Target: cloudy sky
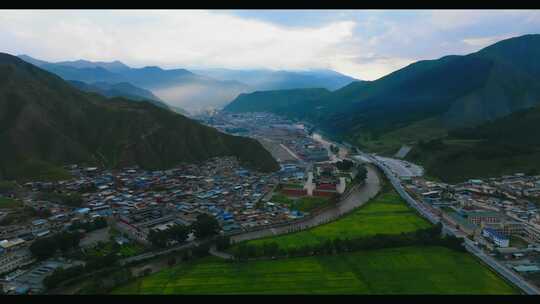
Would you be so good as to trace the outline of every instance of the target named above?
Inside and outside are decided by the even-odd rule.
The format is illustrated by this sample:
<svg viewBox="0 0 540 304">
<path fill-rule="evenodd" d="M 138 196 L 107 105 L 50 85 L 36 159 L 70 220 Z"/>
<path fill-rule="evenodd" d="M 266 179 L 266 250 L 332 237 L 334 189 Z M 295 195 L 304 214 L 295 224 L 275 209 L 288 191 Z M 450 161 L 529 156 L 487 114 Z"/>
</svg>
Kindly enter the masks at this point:
<svg viewBox="0 0 540 304">
<path fill-rule="evenodd" d="M 118 60 L 135 67 L 157 65 L 166 68 L 194 68 L 207 67 L 291 69 L 329 68 L 360 79 L 370 80 L 378 78 L 417 60 L 438 58 L 445 55 L 470 53 L 499 40 L 524 34 L 540 33 L 540 11 L 530 10 L 507 11 L 497 10 L 477 10 L 465 11 L 441 10 L 437 11 L 423 10 L 244 10 L 235 11 L 163 10 L 154 11 L 140 10 L 80 10 L 56 11 L 0 10 L 0 51 L 12 54 L 27 54 L 36 58 L 51 61 L 83 59 L 105 61 Z"/>
</svg>

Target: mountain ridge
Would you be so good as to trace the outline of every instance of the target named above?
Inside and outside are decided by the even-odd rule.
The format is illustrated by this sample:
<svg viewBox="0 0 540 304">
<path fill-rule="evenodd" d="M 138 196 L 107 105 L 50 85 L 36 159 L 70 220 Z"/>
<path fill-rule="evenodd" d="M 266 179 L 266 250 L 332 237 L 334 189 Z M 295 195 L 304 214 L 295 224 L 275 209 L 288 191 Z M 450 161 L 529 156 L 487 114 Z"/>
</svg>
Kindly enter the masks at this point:
<svg viewBox="0 0 540 304">
<path fill-rule="evenodd" d="M 379 145 L 384 145 L 383 137 L 388 134 L 430 119 L 439 121 L 441 130 L 449 130 L 476 125 L 508 115 L 516 111 L 540 104 L 540 34 L 531 34 L 504 40 L 467 55 L 448 55 L 437 59 L 418 61 L 373 81 L 365 82 L 354 82 L 325 96 L 314 102 L 306 102 L 305 114 L 297 117 L 316 123 L 326 132 L 336 137 L 361 146 L 369 150 Z M 416 141 L 423 138 L 423 132 L 418 132 Z M 292 108 L 288 116 L 295 116 L 297 112 Z M 392 148 L 399 149 L 399 142 Z M 282 113 L 287 111 L 281 108 Z"/>
<path fill-rule="evenodd" d="M 133 165 L 137 165 L 149 169 L 158 169 L 170 167 L 182 162 L 199 162 L 214 156 L 237 156 L 242 164 L 254 169 L 264 171 L 277 170 L 279 166 L 269 153 L 258 142 L 252 139 L 228 135 L 183 116 L 145 102 L 134 102 L 120 97 L 108 98 L 78 90 L 58 76 L 8 54 L 0 53 L 0 148 L 5 152 L 0 162 L 0 174 L 3 178 L 32 179 L 25 170 L 27 165 L 37 162 L 53 167 L 74 163 L 100 165 L 110 168 Z"/>
</svg>

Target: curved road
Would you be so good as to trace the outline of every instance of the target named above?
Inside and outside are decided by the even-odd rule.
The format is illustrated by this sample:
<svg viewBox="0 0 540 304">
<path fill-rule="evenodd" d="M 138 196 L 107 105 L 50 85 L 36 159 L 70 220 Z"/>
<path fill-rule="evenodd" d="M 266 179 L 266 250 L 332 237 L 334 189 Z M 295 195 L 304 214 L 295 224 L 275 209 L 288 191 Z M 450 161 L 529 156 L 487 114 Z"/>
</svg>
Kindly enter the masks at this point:
<svg viewBox="0 0 540 304">
<path fill-rule="evenodd" d="M 348 196 L 338 203 L 336 204 L 335 208 L 328 209 L 311 218 L 309 218 L 301 222 L 289 225 L 243 233 L 238 235 L 231 236 L 231 241 L 234 243 L 242 241 L 257 239 L 272 236 L 279 235 L 311 228 L 326 223 L 339 217 L 364 204 L 376 195 L 379 191 L 381 187 L 379 177 L 375 168 L 371 165 L 367 165 L 367 176 L 365 184 L 361 186 L 358 186 L 350 192 Z"/>
</svg>

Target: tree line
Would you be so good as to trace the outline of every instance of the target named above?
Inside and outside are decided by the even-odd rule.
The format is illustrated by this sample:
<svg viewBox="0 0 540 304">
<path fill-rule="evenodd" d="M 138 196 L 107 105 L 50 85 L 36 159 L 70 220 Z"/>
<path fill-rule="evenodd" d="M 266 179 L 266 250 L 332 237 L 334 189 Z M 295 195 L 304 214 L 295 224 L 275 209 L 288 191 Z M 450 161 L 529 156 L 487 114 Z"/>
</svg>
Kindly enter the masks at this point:
<svg viewBox="0 0 540 304">
<path fill-rule="evenodd" d="M 79 277 L 81 277 L 87 274 L 109 267 L 115 266 L 119 258 L 114 252 L 103 256 L 92 256 L 86 261 L 84 265 L 75 266 L 67 269 L 61 268 L 56 269 L 52 274 L 46 277 L 43 282 L 46 288 L 51 289 L 59 286 L 62 282 Z"/>
<path fill-rule="evenodd" d="M 75 230 L 82 229 L 88 232 L 94 231 L 100 229 L 107 227 L 107 222 L 105 218 L 101 217 L 99 218 L 98 218 L 93 221 L 89 221 L 84 223 L 78 222 L 73 223 L 69 228 L 69 230 L 73 231 Z"/>
<path fill-rule="evenodd" d="M 152 245 L 158 248 L 164 248 L 169 247 L 175 244 L 180 244 L 186 241 L 192 231 L 197 238 L 201 239 L 218 234 L 220 230 L 219 222 L 212 216 L 205 214 L 197 215 L 196 221 L 190 225 L 175 225 L 165 230 L 152 230 L 149 232 L 148 239 Z"/>
<path fill-rule="evenodd" d="M 53 236 L 40 239 L 34 241 L 29 248 L 32 254 L 39 260 L 44 260 L 51 257 L 58 251 L 60 251 L 65 254 L 71 250 L 79 247 L 79 243 L 81 238 L 81 234 L 77 232 L 62 232 Z"/>
<path fill-rule="evenodd" d="M 317 244 L 288 248 L 282 248 L 275 242 L 267 242 L 262 245 L 252 245 L 246 242 L 241 243 L 232 250 L 236 259 L 242 261 L 252 258 L 269 257 L 275 258 L 276 257 L 282 258 L 334 254 L 358 251 L 409 246 L 441 246 L 460 251 L 465 251 L 461 239 L 451 236 L 441 236 L 442 225 L 439 224 L 429 228 L 422 229 L 412 232 L 397 234 L 378 234 L 368 237 L 361 237 L 349 239 L 336 238 Z"/>
</svg>

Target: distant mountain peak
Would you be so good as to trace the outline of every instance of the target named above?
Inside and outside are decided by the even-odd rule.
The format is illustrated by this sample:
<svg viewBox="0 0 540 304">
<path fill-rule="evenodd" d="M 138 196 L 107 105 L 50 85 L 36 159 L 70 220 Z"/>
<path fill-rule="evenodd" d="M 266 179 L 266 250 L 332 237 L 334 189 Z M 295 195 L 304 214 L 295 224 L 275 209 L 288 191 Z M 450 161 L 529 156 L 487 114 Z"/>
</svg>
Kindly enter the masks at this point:
<svg viewBox="0 0 540 304">
<path fill-rule="evenodd" d="M 124 98 L 114 98 L 108 99 L 97 94 L 90 94 L 79 90 L 72 84 L 83 84 L 79 81 L 70 84 L 53 74 L 11 55 L 0 53 L 0 107 L 4 112 L 0 115 L 2 155 L 0 159 L 0 176 L 12 179 L 42 179 L 41 171 L 27 169 L 36 167 L 54 170 L 65 164 L 97 165 L 112 168 L 136 165 L 149 169 L 161 169 L 170 168 L 184 162 L 199 162 L 215 156 L 236 156 L 244 166 L 263 171 L 273 171 L 280 168 L 269 152 L 254 139 L 228 135 L 172 112 L 144 102 L 133 102 Z"/>
</svg>

